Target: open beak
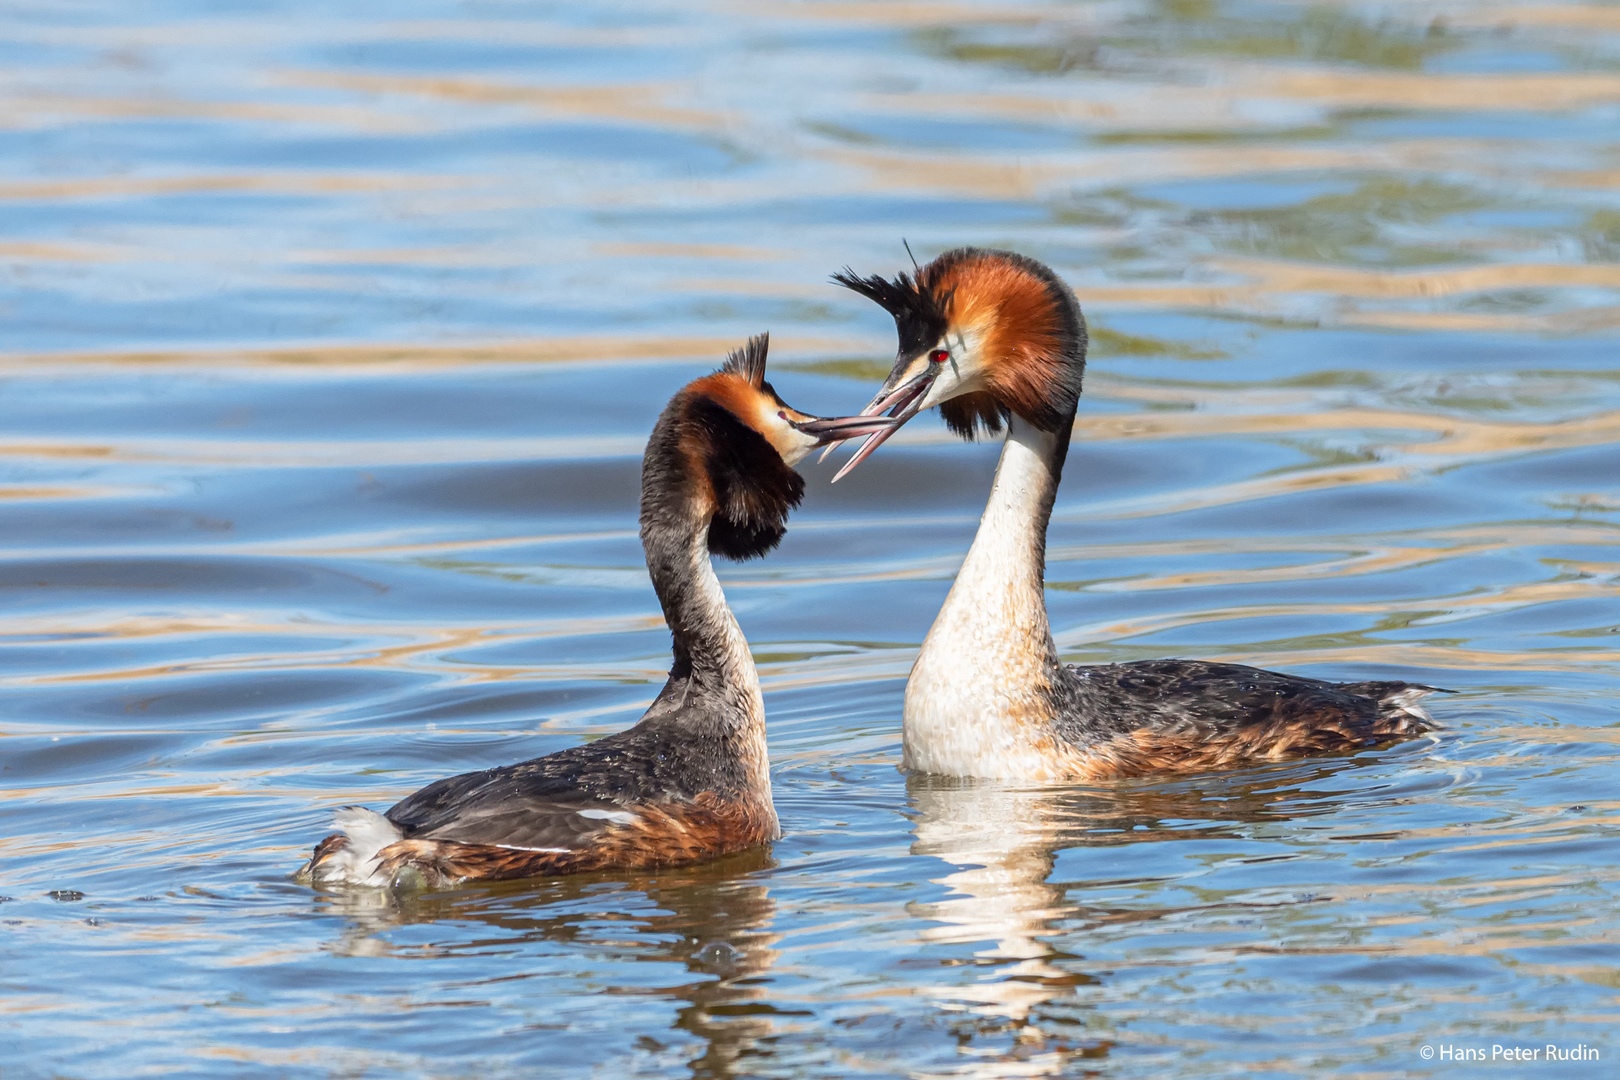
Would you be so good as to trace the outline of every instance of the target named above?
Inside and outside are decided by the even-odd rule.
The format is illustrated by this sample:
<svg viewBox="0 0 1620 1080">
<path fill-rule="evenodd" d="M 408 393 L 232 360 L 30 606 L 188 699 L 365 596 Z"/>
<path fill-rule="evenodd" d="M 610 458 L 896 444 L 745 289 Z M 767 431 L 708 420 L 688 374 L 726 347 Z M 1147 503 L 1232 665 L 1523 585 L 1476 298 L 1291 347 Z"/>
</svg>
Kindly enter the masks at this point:
<svg viewBox="0 0 1620 1080">
<path fill-rule="evenodd" d="M 900 422 L 890 417 L 873 414 L 869 411 L 860 415 L 834 418 L 813 418 L 802 421 L 788 419 L 791 426 L 803 433 L 816 437 L 818 446 L 835 446 L 846 440 L 862 436 L 875 437 L 882 436 Z"/>
<path fill-rule="evenodd" d="M 887 383 L 863 411 L 861 417 L 875 417 L 887 413 L 888 426 L 872 431 L 858 449 L 833 478 L 832 482 L 837 482 L 873 453 L 901 426 L 921 410 L 922 404 L 940 371 L 940 364 L 925 363 L 921 373 L 890 388 Z M 890 375 L 891 382 L 912 364 L 907 362 Z M 838 443 L 834 441 L 822 455 L 823 459 Z M 853 432 L 838 440 L 856 437 Z"/>
</svg>

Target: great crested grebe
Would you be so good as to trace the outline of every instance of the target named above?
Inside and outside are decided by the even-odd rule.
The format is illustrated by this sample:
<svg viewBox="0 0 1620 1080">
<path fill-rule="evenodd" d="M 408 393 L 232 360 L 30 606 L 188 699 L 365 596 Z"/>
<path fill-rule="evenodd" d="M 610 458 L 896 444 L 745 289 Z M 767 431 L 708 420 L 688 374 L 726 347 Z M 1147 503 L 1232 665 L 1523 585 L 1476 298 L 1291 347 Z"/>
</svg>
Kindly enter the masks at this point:
<svg viewBox="0 0 1620 1080">
<path fill-rule="evenodd" d="M 763 334 L 730 356 L 721 370 L 687 385 L 671 399 L 654 428 L 643 459 L 640 530 L 650 575 L 673 638 L 674 662 L 667 683 L 640 721 L 630 729 L 537 759 L 436 781 L 381 814 L 355 806 L 338 811 L 335 823 L 342 831 L 324 838 L 297 876 L 318 883 L 443 885 L 462 880 L 550 876 L 592 870 L 686 865 L 767 843 L 781 835 L 771 793 L 761 692 L 752 656 L 711 566 L 710 553 L 738 560 L 764 555 L 781 541 L 787 516 L 803 497 L 804 481 L 791 467 L 813 448 L 840 438 L 882 430 L 896 421 L 877 416 L 819 419 L 789 408 L 764 379 L 768 340 Z"/>
<path fill-rule="evenodd" d="M 1402 682 L 1331 683 L 1234 664 L 1171 659 L 1090 666 L 1066 665 L 1059 661 L 1044 602 L 1044 545 L 1079 400 L 1087 346 L 1086 325 L 1073 293 L 1047 266 L 1013 252 L 967 248 L 946 252 L 912 276 L 860 277 L 847 269 L 833 280 L 873 300 L 893 314 L 899 335 L 898 361 L 865 413 L 887 413 L 899 423 L 870 435 L 836 477 L 848 473 L 917 412 L 937 406 L 950 429 L 965 438 L 1007 429 L 1006 442 L 976 538 L 911 671 L 904 702 L 903 766 L 917 772 L 1016 779 L 1100 779 L 1203 770 L 1314 753 L 1340 752 L 1422 732 L 1431 721 L 1417 700 L 1437 688 Z"/>
</svg>

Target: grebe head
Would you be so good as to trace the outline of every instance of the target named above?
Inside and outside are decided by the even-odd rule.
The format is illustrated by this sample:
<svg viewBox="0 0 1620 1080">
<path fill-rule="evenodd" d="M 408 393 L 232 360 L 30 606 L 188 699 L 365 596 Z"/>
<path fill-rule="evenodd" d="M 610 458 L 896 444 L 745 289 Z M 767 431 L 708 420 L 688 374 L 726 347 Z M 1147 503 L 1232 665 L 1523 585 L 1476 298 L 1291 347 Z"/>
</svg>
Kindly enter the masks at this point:
<svg viewBox="0 0 1620 1080">
<path fill-rule="evenodd" d="M 1007 417 L 1014 413 L 1041 430 L 1056 431 L 1071 423 L 1080 397 L 1087 345 L 1086 326 L 1072 291 L 1046 265 L 1012 252 L 964 247 L 945 253 L 911 275 L 859 277 L 847 269 L 832 280 L 877 302 L 893 315 L 900 339 L 896 365 L 862 415 L 890 414 L 896 426 L 873 433 L 834 479 L 842 478 L 917 412 L 937 406 L 950 429 L 970 440 L 980 427 L 992 434 L 1000 431 Z"/>
<path fill-rule="evenodd" d="M 765 555 L 784 535 L 787 515 L 802 499 L 804 480 L 791 468 L 814 448 L 889 429 L 900 421 L 875 414 L 823 419 L 789 407 L 764 378 L 769 334 L 760 334 L 730 355 L 721 369 L 687 385 L 672 398 L 653 433 L 643 463 L 642 520 L 644 534 L 659 523 L 689 520 L 692 515 L 708 518 L 707 537 L 710 552 L 737 560 Z"/>
</svg>

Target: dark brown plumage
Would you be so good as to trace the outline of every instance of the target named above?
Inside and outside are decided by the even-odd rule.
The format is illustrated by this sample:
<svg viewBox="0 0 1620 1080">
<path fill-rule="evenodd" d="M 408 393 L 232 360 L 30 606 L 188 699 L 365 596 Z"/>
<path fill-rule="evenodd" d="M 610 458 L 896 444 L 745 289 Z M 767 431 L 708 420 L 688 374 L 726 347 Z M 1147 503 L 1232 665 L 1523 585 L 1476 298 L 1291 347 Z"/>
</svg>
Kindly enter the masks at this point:
<svg viewBox="0 0 1620 1080">
<path fill-rule="evenodd" d="M 300 875 L 323 883 L 443 883 L 690 864 L 767 843 L 780 835 L 771 795 L 760 690 L 751 655 L 710 565 L 710 552 L 737 560 L 764 555 L 781 540 L 789 512 L 800 502 L 804 482 L 790 466 L 811 449 L 846 431 L 875 431 L 891 422 L 862 417 L 821 420 L 788 408 L 763 379 L 767 344 L 762 335 L 731 356 L 721 370 L 689 385 L 672 397 L 655 426 L 642 462 L 641 535 L 651 578 L 671 632 L 674 660 L 667 683 L 639 722 L 627 730 L 530 761 L 439 779 L 382 814 L 350 807 L 337 815 L 341 830 L 320 842 Z"/>
</svg>

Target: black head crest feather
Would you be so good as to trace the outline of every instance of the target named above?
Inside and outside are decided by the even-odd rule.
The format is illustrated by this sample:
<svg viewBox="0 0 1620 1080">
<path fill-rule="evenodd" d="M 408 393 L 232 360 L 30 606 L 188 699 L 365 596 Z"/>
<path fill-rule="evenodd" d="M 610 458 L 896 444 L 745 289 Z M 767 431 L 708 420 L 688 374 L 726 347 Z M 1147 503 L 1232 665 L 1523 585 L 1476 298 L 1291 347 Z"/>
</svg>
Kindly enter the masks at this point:
<svg viewBox="0 0 1620 1080">
<path fill-rule="evenodd" d="M 710 552 L 736 561 L 762 556 L 775 548 L 785 534 L 788 515 L 802 500 L 805 483 L 763 436 L 740 421 L 724 408 L 706 397 L 694 397 L 688 412 L 687 422 L 702 433 L 704 461 L 715 503 L 707 540 Z"/>
<path fill-rule="evenodd" d="M 891 281 L 880 276 L 860 277 L 847 266 L 844 271 L 834 274 L 831 280 L 876 302 L 894 316 L 899 338 L 899 355 L 904 356 L 916 353 L 933 345 L 943 336 L 947 327 L 947 306 L 950 295 L 940 296 L 922 284 L 920 271 L 916 279 L 903 272 Z"/>
<path fill-rule="evenodd" d="M 752 337 L 742 348 L 731 352 L 722 366 L 721 371 L 741 376 L 757 388 L 763 386 L 770 335 L 766 332 Z"/>
<path fill-rule="evenodd" d="M 773 549 L 785 535 L 787 515 L 801 502 L 805 482 L 785 461 L 770 441 L 710 395 L 725 386 L 704 388 L 708 377 L 686 387 L 670 400 L 654 429 L 643 460 L 641 520 L 644 543 L 652 545 L 689 527 L 691 498 L 700 493 L 712 499 L 705 541 L 710 552 L 736 561 L 761 556 Z M 745 379 L 759 394 L 775 397 L 764 377 L 769 335 L 760 334 L 729 355 L 720 372 Z"/>
</svg>

